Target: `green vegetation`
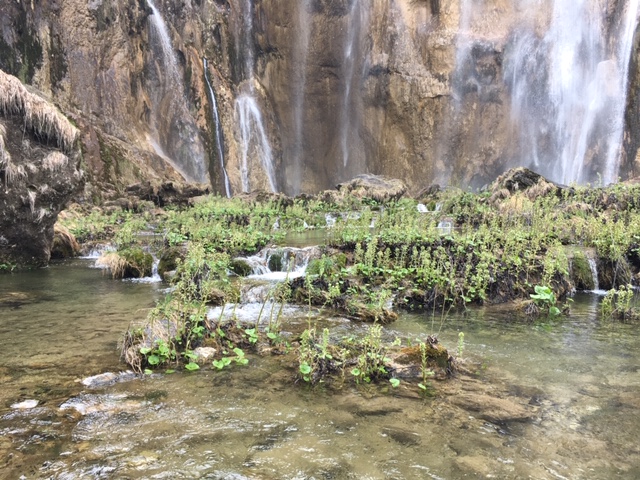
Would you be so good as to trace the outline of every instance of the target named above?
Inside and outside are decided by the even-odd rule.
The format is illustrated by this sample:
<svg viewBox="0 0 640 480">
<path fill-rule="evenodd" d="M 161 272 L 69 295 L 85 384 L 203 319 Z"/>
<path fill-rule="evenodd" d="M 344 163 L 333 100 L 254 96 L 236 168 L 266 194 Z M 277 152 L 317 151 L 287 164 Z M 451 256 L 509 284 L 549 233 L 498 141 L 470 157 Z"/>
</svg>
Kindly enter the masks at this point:
<svg viewBox="0 0 640 480">
<path fill-rule="evenodd" d="M 615 319 L 620 320 L 631 320 L 640 318 L 640 312 L 635 304 L 633 287 L 630 285 L 622 286 L 618 289 L 612 289 L 608 291 L 601 304 L 601 308 L 602 316 L 606 319 L 611 320 Z"/>
<path fill-rule="evenodd" d="M 597 258 L 601 288 L 618 288 L 605 303 L 604 315 L 629 317 L 628 285 L 640 268 L 640 187 L 622 184 L 606 188 L 560 188 L 544 182 L 522 191 L 507 182 L 493 184 L 489 191 L 477 194 L 456 190 L 436 191 L 419 200 L 426 208 L 418 208 L 418 200 L 403 198 L 382 204 L 370 199 L 324 195 L 292 199 L 277 195 L 227 199 L 212 196 L 188 208 L 166 208 L 159 214 L 112 211 L 106 214 L 90 213 L 91 221 L 71 216 L 65 223 L 83 241 L 101 239 L 112 242 L 120 253 L 141 246 L 140 232 L 153 231 L 163 236 L 156 253 L 157 257 L 171 251 L 172 291 L 150 314 L 145 325 L 128 331 L 124 356 L 139 372 L 146 368 L 203 364 L 194 352 L 200 346 L 215 348 L 213 369 L 246 364 L 253 353 L 295 353 L 294 375 L 303 383 L 316 384 L 329 378 L 363 384 L 383 380 L 397 387 L 394 367 L 397 355 L 420 367 L 419 388 L 427 393 L 433 368 L 447 372 L 452 368 L 449 354 L 434 341 L 419 344 L 410 352 L 384 343 L 384 324 L 395 321 L 397 310 L 422 311 L 432 315 L 432 333 L 437 334 L 451 309 L 463 309 L 478 305 L 525 301 L 528 313 L 555 318 L 567 313 L 566 300 L 575 288 L 591 289 L 593 284 L 584 248 Z M 245 276 L 250 273 L 249 264 L 240 257 L 254 254 L 267 245 L 282 242 L 287 234 L 307 229 L 324 229 L 325 243 L 309 264 L 306 277 L 292 278 L 271 289 L 257 318 L 244 324 L 234 317 Z M 336 338 L 330 331 L 309 323 L 308 328 L 291 336 L 283 335 L 283 308 L 286 303 L 333 309 L 349 319 L 372 323 L 359 339 Z M 271 255 L 271 267 L 281 271 L 292 270 L 284 253 Z M 223 307 L 220 319 L 207 318 L 207 310 L 215 304 Z M 461 333 L 457 347 L 458 357 L 464 352 L 464 337 Z"/>
</svg>

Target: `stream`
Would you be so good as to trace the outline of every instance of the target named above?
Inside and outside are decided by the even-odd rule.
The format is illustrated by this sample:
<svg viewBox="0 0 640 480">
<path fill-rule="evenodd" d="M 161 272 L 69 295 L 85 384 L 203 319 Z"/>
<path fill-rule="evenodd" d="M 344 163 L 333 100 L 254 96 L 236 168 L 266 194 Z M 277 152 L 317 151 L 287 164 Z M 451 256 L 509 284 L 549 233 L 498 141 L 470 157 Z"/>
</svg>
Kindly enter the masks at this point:
<svg viewBox="0 0 640 480">
<path fill-rule="evenodd" d="M 426 315 L 404 314 L 385 330 L 388 338 L 418 339 L 437 331 L 442 344 L 455 351 L 459 331 L 465 332 L 464 372 L 449 381 L 432 381 L 430 395 L 421 397 L 401 383 L 395 390 L 388 385 L 344 386 L 340 391 L 320 385 L 313 388 L 294 382 L 294 372 L 282 357 L 251 357 L 248 367 L 237 366 L 218 372 L 205 367 L 195 372 L 133 376 L 119 360 L 118 343 L 131 322 L 139 321 L 163 294 L 166 284 L 116 281 L 92 266 L 93 260 L 76 259 L 31 272 L 0 275 L 0 382 L 0 479 L 154 478 L 261 479 L 451 479 L 484 478 L 587 479 L 640 479 L 640 335 L 637 325 L 602 321 L 598 316 L 598 295 L 577 294 L 569 318 L 523 323 L 503 308 L 484 308 L 451 315 L 443 322 Z M 520 421 L 491 422 L 475 405 L 488 397 L 528 410 L 530 417 Z M 366 327 L 326 313 L 314 316 L 320 327 L 331 326 L 334 335 L 359 335 Z M 283 330 L 302 331 L 309 320 L 304 309 L 290 309 Z"/>
</svg>

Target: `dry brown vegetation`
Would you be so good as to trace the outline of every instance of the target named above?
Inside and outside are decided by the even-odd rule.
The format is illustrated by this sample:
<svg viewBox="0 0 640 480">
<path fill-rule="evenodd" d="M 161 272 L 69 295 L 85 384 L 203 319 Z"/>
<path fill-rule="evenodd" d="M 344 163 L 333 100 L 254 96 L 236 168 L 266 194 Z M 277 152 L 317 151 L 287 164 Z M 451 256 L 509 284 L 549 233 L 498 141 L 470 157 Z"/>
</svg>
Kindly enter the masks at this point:
<svg viewBox="0 0 640 480">
<path fill-rule="evenodd" d="M 96 263 L 98 266 L 102 266 L 108 269 L 111 273 L 114 279 L 119 278 L 123 278 L 124 273 L 127 267 L 128 263 L 125 259 L 116 252 L 107 252 L 98 259 Z"/>
<path fill-rule="evenodd" d="M 33 93 L 29 92 L 19 79 L 0 71 L 0 112 L 5 115 L 17 114 L 22 116 L 26 127 L 33 131 L 38 136 L 42 136 L 54 141 L 63 151 L 71 151 L 78 136 L 78 129 L 71 124 L 54 106 L 44 99 Z"/>
</svg>

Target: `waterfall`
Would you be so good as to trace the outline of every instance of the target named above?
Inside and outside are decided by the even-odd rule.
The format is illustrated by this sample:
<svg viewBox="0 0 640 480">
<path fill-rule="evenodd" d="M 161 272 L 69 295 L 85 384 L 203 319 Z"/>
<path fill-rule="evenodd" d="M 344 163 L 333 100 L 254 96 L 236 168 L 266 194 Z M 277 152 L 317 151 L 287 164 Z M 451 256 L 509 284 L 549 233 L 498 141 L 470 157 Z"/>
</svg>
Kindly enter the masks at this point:
<svg viewBox="0 0 640 480">
<path fill-rule="evenodd" d="M 554 0 L 551 22 L 542 36 L 536 34 L 534 25 L 521 24 L 516 26 L 516 33 L 505 54 L 504 80 L 510 88 L 512 105 L 511 115 L 513 123 L 520 136 L 519 158 L 518 163 L 532 166 L 555 181 L 567 184 L 594 180 L 596 174 L 601 174 L 605 183 L 616 181 L 620 156 L 626 103 L 627 78 L 633 38 L 638 15 L 638 0 L 627 0 L 620 28 L 612 27 L 607 31 L 604 18 L 607 6 L 595 0 Z"/>
<path fill-rule="evenodd" d="M 231 189 L 229 180 L 224 161 L 222 131 L 215 93 L 208 77 L 208 63 L 206 58 L 203 58 L 203 63 L 205 79 L 207 84 L 212 104 L 212 114 L 214 121 L 217 151 L 223 177 L 226 195 L 229 199 L 231 196 Z"/>
<path fill-rule="evenodd" d="M 460 0 L 459 7 L 459 15 L 458 32 L 456 40 L 455 69 L 453 75 L 453 97 L 456 113 L 460 113 L 462 99 L 465 93 L 469 88 L 469 84 L 473 84 L 473 87 L 479 89 L 481 86 L 473 74 L 469 70 L 469 66 L 472 59 L 473 33 L 473 27 L 476 13 L 480 11 L 484 5 L 484 0 Z"/>
<path fill-rule="evenodd" d="M 149 142 L 159 156 L 171 159 L 170 164 L 179 171 L 186 180 L 203 183 L 208 182 L 204 148 L 199 135 L 198 129 L 188 109 L 188 103 L 184 93 L 184 85 L 167 26 L 152 0 L 146 0 L 153 13 L 150 17 L 150 44 L 159 51 L 158 60 L 150 74 L 155 77 L 156 86 L 150 90 L 152 104 L 154 139 Z"/>
<path fill-rule="evenodd" d="M 349 162 L 349 139 L 354 126 L 355 121 L 353 113 L 352 98 L 352 88 L 355 76 L 356 67 L 356 63 L 359 58 L 357 54 L 357 43 L 361 27 L 361 9 L 360 0 L 354 0 L 348 15 L 348 25 L 344 53 L 344 58 L 342 67 L 345 83 L 341 116 L 341 148 L 343 159 L 343 166 L 346 168 Z"/>
<path fill-rule="evenodd" d="M 264 125 L 261 112 L 256 98 L 254 70 L 255 62 L 253 40 L 253 8 L 251 0 L 246 0 L 243 4 L 241 32 L 236 32 L 236 41 L 239 47 L 238 56 L 244 58 L 243 73 L 245 85 L 241 94 L 236 98 L 235 107 L 235 112 L 240 133 L 241 151 L 241 160 L 240 169 L 243 192 L 250 192 L 249 152 L 253 151 L 259 157 L 271 191 L 278 192 L 272 151 Z"/>
<path fill-rule="evenodd" d="M 592 275 L 593 282 L 594 286 L 594 291 L 600 291 L 599 284 L 597 266 L 597 259 L 592 256 L 588 256 L 587 259 Z"/>
<path fill-rule="evenodd" d="M 251 278 L 259 278 L 267 280 L 283 281 L 288 278 L 291 279 L 304 276 L 310 260 L 320 258 L 321 254 L 319 248 L 315 246 L 302 248 L 290 247 L 282 247 L 278 248 L 268 247 L 262 250 L 253 256 L 245 257 L 239 257 L 235 259 L 246 263 L 251 269 Z"/>
<path fill-rule="evenodd" d="M 298 0 L 298 33 L 296 36 L 296 45 L 294 49 L 295 62 L 294 60 L 295 87 L 293 93 L 292 111 L 294 136 L 293 159 L 293 171 L 291 177 L 292 190 L 294 194 L 300 193 L 302 178 L 302 159 L 304 144 L 304 109 L 306 78 L 307 59 L 309 50 L 309 42 L 311 33 L 310 16 L 308 12 L 308 0 Z"/>
<path fill-rule="evenodd" d="M 253 96 L 246 94 L 242 94 L 236 100 L 236 112 L 240 129 L 241 143 L 241 175 L 243 192 L 250 192 L 249 165 L 249 153 L 252 142 L 252 138 L 257 137 L 255 147 L 272 192 L 277 192 L 277 186 L 272 156 L 272 152 L 265 129 L 263 124 L 262 117 L 258 104 Z"/>
<path fill-rule="evenodd" d="M 615 122 L 613 129 L 614 140 L 609 143 L 609 148 L 607 155 L 606 167 L 604 173 L 604 179 L 605 183 L 615 182 L 617 180 L 620 164 L 622 139 L 624 131 L 624 118 L 626 106 L 630 58 L 632 53 L 633 45 L 633 41 L 640 11 L 640 0 L 629 0 L 626 14 L 623 23 L 623 28 L 619 36 L 619 41 L 617 55 L 618 68 L 620 72 L 617 78 L 617 91 L 620 94 L 616 97 L 617 103 L 615 109 L 617 114 L 614 118 Z"/>
</svg>

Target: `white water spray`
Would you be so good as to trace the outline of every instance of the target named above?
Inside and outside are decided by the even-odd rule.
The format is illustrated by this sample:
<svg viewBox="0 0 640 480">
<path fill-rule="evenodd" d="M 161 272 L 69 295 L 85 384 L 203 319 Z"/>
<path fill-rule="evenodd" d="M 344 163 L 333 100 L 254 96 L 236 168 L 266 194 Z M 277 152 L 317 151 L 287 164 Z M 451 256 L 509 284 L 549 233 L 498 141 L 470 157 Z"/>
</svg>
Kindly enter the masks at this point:
<svg viewBox="0 0 640 480">
<path fill-rule="evenodd" d="M 236 111 L 238 123 L 240 128 L 241 142 L 241 175 L 243 192 L 250 192 L 249 165 L 249 154 L 251 146 L 254 144 L 259 156 L 271 190 L 273 193 L 277 192 L 276 180 L 272 157 L 272 152 L 265 129 L 264 128 L 261 113 L 257 103 L 253 96 L 242 94 L 236 100 Z"/>
<path fill-rule="evenodd" d="M 212 104 L 212 114 L 214 119 L 217 151 L 223 177 L 226 195 L 229 199 L 231 196 L 231 190 L 229 178 L 225 166 L 223 148 L 222 131 L 221 126 L 215 93 L 208 76 L 208 63 L 206 58 L 203 58 L 203 63 L 205 79 L 209 90 Z"/>
<path fill-rule="evenodd" d="M 154 141 L 150 143 L 160 156 L 168 157 L 172 159 L 170 163 L 179 171 L 186 180 L 203 183 L 208 182 L 208 178 L 204 150 L 197 128 L 188 108 L 188 103 L 184 93 L 184 85 L 167 26 L 152 0 L 146 0 L 153 13 L 149 16 L 152 44 L 159 45 L 161 53 L 157 74 L 161 88 L 152 91 L 152 96 L 155 96 L 153 109 L 155 110 Z"/>
<path fill-rule="evenodd" d="M 551 22 L 548 29 L 540 39 L 536 34 L 533 25 L 517 25 L 517 33 L 511 47 L 505 55 L 505 82 L 510 86 L 512 99 L 512 121 L 520 133 L 519 163 L 533 166 L 552 179 L 566 184 L 591 181 L 598 172 L 606 184 L 616 181 L 619 168 L 626 102 L 627 78 L 633 39 L 639 11 L 639 0 L 629 0 L 625 3 L 621 27 L 607 30 L 603 18 L 608 6 L 597 0 L 555 0 Z"/>
</svg>

